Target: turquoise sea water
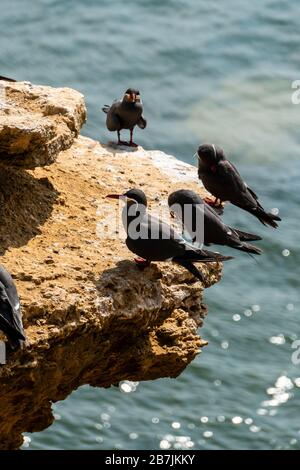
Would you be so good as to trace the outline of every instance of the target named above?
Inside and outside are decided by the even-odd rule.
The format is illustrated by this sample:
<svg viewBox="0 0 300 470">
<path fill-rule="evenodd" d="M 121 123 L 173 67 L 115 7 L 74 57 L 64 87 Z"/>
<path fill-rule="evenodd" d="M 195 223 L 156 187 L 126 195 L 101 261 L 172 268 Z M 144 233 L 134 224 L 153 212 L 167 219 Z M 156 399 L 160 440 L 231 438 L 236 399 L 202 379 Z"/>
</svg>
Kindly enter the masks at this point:
<svg viewBox="0 0 300 470">
<path fill-rule="evenodd" d="M 227 207 L 224 217 L 228 223 L 263 234 L 265 255 L 255 263 L 245 255 L 237 253 L 234 261 L 226 265 L 222 282 L 205 292 L 209 313 L 201 333 L 210 343 L 177 380 L 164 379 L 116 388 L 105 390 L 82 387 L 63 402 L 54 405 L 56 421 L 47 431 L 26 436 L 25 449 L 137 449 L 178 448 L 211 449 L 300 449 L 300 365 L 292 362 L 292 343 L 300 336 L 299 315 L 299 247 L 300 107 L 291 103 L 291 81 L 300 79 L 299 58 L 300 34 L 299 30 L 300 6 L 298 1 L 254 0 L 248 3 L 236 0 L 206 2 L 197 0 L 87 0 L 42 0 L 38 1 L 2 0 L 0 22 L 1 39 L 0 74 L 40 83 L 77 88 L 84 93 L 88 104 L 89 119 L 82 133 L 104 142 L 112 138 L 105 128 L 100 106 L 119 96 L 129 86 L 138 87 L 142 94 L 149 127 L 144 131 L 137 131 L 136 140 L 147 149 L 161 149 L 191 163 L 198 143 L 210 141 L 223 146 L 247 180 L 259 192 L 265 208 L 278 208 L 283 221 L 278 232 L 265 228 L 249 215 L 233 207 Z"/>
</svg>

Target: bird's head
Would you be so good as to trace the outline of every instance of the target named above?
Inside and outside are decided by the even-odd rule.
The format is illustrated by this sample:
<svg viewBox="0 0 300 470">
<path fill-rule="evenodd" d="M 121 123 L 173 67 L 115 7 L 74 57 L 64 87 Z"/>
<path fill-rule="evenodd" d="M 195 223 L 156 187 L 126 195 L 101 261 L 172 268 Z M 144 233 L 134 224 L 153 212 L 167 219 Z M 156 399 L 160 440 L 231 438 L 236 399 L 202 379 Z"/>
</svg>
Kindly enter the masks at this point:
<svg viewBox="0 0 300 470">
<path fill-rule="evenodd" d="M 189 190 L 182 189 L 174 192 L 169 195 L 168 200 L 168 204 L 171 216 L 174 218 L 179 216 L 181 219 L 185 211 L 190 210 L 191 206 L 194 206 L 198 204 L 203 204 L 203 201 L 200 196 L 193 191 Z"/>
<path fill-rule="evenodd" d="M 130 103 L 142 102 L 141 101 L 141 99 L 139 90 L 132 88 L 128 88 L 130 89 L 127 89 L 123 97 L 123 102 Z"/>
<path fill-rule="evenodd" d="M 168 204 L 170 208 L 173 204 L 178 204 L 182 205 L 189 204 L 203 204 L 203 201 L 199 195 L 193 191 L 192 190 L 180 189 L 170 194 L 168 198 Z"/>
<path fill-rule="evenodd" d="M 127 191 L 123 194 L 112 194 L 105 196 L 108 198 L 116 199 L 120 199 L 124 201 L 127 205 L 138 204 L 147 207 L 147 199 L 145 194 L 142 190 L 135 188 Z"/>
<path fill-rule="evenodd" d="M 210 167 L 219 163 L 219 161 L 223 160 L 225 157 L 223 150 L 219 147 L 213 144 L 203 144 L 199 146 L 199 147 L 196 155 L 201 162 L 205 165 Z"/>
</svg>

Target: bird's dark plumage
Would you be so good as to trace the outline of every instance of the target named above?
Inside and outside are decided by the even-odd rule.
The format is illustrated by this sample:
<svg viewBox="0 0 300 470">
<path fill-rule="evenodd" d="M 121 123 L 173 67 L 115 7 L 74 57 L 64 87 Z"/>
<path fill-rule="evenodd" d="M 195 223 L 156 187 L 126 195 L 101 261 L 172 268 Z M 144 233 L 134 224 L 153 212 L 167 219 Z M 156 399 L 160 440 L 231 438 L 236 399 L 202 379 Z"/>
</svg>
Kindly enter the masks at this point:
<svg viewBox="0 0 300 470">
<path fill-rule="evenodd" d="M 210 262 L 225 261 L 233 258 L 229 257 L 205 250 L 197 249 L 187 242 L 168 225 L 161 220 L 154 217 L 147 213 L 147 200 L 145 195 L 142 190 L 133 189 L 120 196 L 116 195 L 111 195 L 107 197 L 121 198 L 125 200 L 125 206 L 123 210 L 123 221 L 124 227 L 127 233 L 126 244 L 129 250 L 148 262 L 155 261 L 172 261 L 183 266 L 192 273 L 199 279 L 203 280 L 203 276 L 193 264 L 193 262 Z"/>
<path fill-rule="evenodd" d="M 102 109 L 107 115 L 106 124 L 109 131 L 117 131 L 118 135 L 118 144 L 128 144 L 120 140 L 120 131 L 123 129 L 130 129 L 130 140 L 129 145 L 136 146 L 133 141 L 133 130 L 136 125 L 142 129 L 146 127 L 147 123 L 142 115 L 143 111 L 143 106 L 139 90 L 128 88 L 126 91 L 122 99 L 114 101 L 111 106 L 105 105 Z"/>
<path fill-rule="evenodd" d="M 21 347 L 26 339 L 22 323 L 20 302 L 16 287 L 10 274 L 6 271 L 4 267 L 0 267 L 0 329 L 7 335 L 9 342 L 13 349 L 17 349 Z"/>
<path fill-rule="evenodd" d="M 245 242 L 244 240 L 259 240 L 262 238 L 257 235 L 239 231 L 226 225 L 215 211 L 201 199 L 201 197 L 191 190 L 179 190 L 169 194 L 168 203 L 170 210 L 178 216 L 181 220 L 184 228 L 192 242 L 199 241 L 207 245 L 214 244 L 232 247 L 238 250 L 253 254 L 261 254 L 262 250 L 253 245 Z"/>
<path fill-rule="evenodd" d="M 2 76 L 0 76 L 0 81 L 1 81 L 16 82 L 17 80 L 10 78 Z"/>
<path fill-rule="evenodd" d="M 221 148 L 212 144 L 203 144 L 198 149 L 198 174 L 203 183 L 204 187 L 218 200 L 222 202 L 229 201 L 233 204 L 241 208 L 255 216 L 262 224 L 271 226 L 275 228 L 279 225 L 275 222 L 282 220 L 278 216 L 265 212 L 258 200 L 258 196 L 255 193 L 244 181 L 236 168 L 230 161 L 226 159 L 224 152 Z"/>
</svg>

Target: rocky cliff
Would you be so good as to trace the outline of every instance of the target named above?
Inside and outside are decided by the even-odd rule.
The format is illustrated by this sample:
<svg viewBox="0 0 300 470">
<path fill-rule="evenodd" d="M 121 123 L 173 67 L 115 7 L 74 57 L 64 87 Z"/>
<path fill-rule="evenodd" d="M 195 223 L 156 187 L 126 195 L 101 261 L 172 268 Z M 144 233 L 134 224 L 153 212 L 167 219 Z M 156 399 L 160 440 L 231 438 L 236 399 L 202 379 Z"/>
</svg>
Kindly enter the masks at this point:
<svg viewBox="0 0 300 470">
<path fill-rule="evenodd" d="M 197 335 L 197 328 L 202 325 L 206 310 L 203 304 L 203 289 L 220 280 L 221 265 L 211 264 L 203 268 L 206 280 L 204 286 L 180 267 L 164 263 L 154 264 L 142 271 L 134 264 L 132 255 L 116 231 L 105 236 L 105 229 L 111 225 L 116 209 L 104 196 L 140 185 L 148 194 L 152 211 L 159 206 L 159 199 L 166 201 L 169 191 L 184 186 L 200 190 L 194 168 L 160 152 L 140 149 L 131 151 L 101 144 L 85 137 L 76 138 L 85 119 L 85 108 L 82 96 L 73 90 L 34 86 L 29 84 L 0 82 L 6 91 L 4 104 L 0 105 L 0 206 L 1 214 L 0 237 L 1 262 L 13 275 L 21 297 L 24 323 L 28 340 L 25 350 L 7 354 L 7 364 L 0 367 L 0 449 L 16 449 L 22 444 L 22 432 L 40 431 L 52 423 L 51 403 L 66 397 L 81 384 L 106 387 L 124 380 L 148 380 L 167 376 L 175 378 L 207 343 Z"/>
</svg>

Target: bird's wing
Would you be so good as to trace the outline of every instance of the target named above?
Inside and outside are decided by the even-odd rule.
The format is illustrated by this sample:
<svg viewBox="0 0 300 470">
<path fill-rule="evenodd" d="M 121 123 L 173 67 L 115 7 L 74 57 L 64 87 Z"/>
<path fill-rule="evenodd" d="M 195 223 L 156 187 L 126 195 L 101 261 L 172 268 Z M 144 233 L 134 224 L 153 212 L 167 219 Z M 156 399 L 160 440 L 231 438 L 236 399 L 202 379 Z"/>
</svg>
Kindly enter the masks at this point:
<svg viewBox="0 0 300 470">
<path fill-rule="evenodd" d="M 230 161 L 226 160 L 222 161 L 218 164 L 218 171 L 224 183 L 224 186 L 226 186 L 231 194 L 232 198 L 230 200 L 238 205 L 239 203 L 243 206 L 244 205 L 257 206 L 257 197 L 254 197 L 238 171 Z"/>
<path fill-rule="evenodd" d="M 120 130 L 121 128 L 121 122 L 120 117 L 118 113 L 118 110 L 121 102 L 119 101 L 115 101 L 109 108 L 107 111 L 107 115 L 106 122 L 108 130 L 113 131 Z"/>
<path fill-rule="evenodd" d="M 223 224 L 223 222 L 220 216 L 215 209 L 205 202 L 204 203 L 204 212 L 205 218 L 213 219 L 215 220 L 216 218 L 219 222 L 220 220 Z"/>
<path fill-rule="evenodd" d="M 0 316 L 2 324 L 4 327 L 8 325 L 9 331 L 11 331 L 11 334 L 17 335 L 18 339 L 24 339 L 25 336 L 23 328 L 21 314 L 20 301 L 16 287 L 14 282 L 9 272 L 2 266 L 0 266 Z"/>
<path fill-rule="evenodd" d="M 256 193 L 245 183 L 248 190 L 254 198 L 256 200 L 258 200 L 258 197 Z M 239 175 L 239 173 L 237 169 L 233 163 L 232 162 L 228 162 L 232 167 L 234 169 L 235 173 Z"/>
<path fill-rule="evenodd" d="M 153 215 L 147 214 L 148 218 L 148 223 L 151 222 L 152 227 L 156 227 L 154 228 L 159 231 L 160 237 L 160 238 L 165 239 L 170 239 L 175 240 L 177 244 L 178 243 L 185 244 L 186 242 L 183 237 L 179 234 L 168 224 L 162 220 L 157 218 Z"/>
<path fill-rule="evenodd" d="M 122 102 L 121 100 L 117 99 L 115 99 L 110 107 L 111 110 L 115 112 L 117 112 L 118 109 Z"/>
<path fill-rule="evenodd" d="M 128 236 L 126 242 L 128 248 L 133 252 L 145 259 L 156 261 L 162 261 L 170 259 L 176 256 L 184 254 L 185 250 L 188 245 L 184 239 L 173 230 L 173 228 L 161 220 L 148 214 L 147 213 L 137 226 L 136 236 L 132 230 L 135 227 L 129 225 Z"/>
<path fill-rule="evenodd" d="M 256 201 L 258 201 L 258 197 L 256 193 L 247 185 L 247 188 L 250 193 Z"/>
<path fill-rule="evenodd" d="M 223 245 L 230 245 L 230 243 L 239 243 L 239 238 L 236 232 L 230 227 L 224 223 L 220 216 L 207 204 L 205 204 L 205 214 L 204 225 L 205 229 L 204 233 L 205 243 L 211 244 L 212 243 Z"/>
<path fill-rule="evenodd" d="M 4 332 L 17 338 L 21 340 L 25 340 L 20 313 L 20 309 L 16 309 L 13 305 L 7 294 L 4 284 L 0 283 L 0 326 Z"/>
<path fill-rule="evenodd" d="M 138 127 L 142 129 L 145 129 L 147 125 L 147 121 L 146 120 L 142 115 L 137 123 Z"/>
<path fill-rule="evenodd" d="M 232 163 L 227 160 L 219 163 L 219 166 L 222 170 L 222 176 L 226 178 L 226 182 L 231 184 L 232 186 L 240 191 L 244 191 L 248 188 L 247 187 L 243 179 L 240 174 L 236 168 Z"/>
</svg>

